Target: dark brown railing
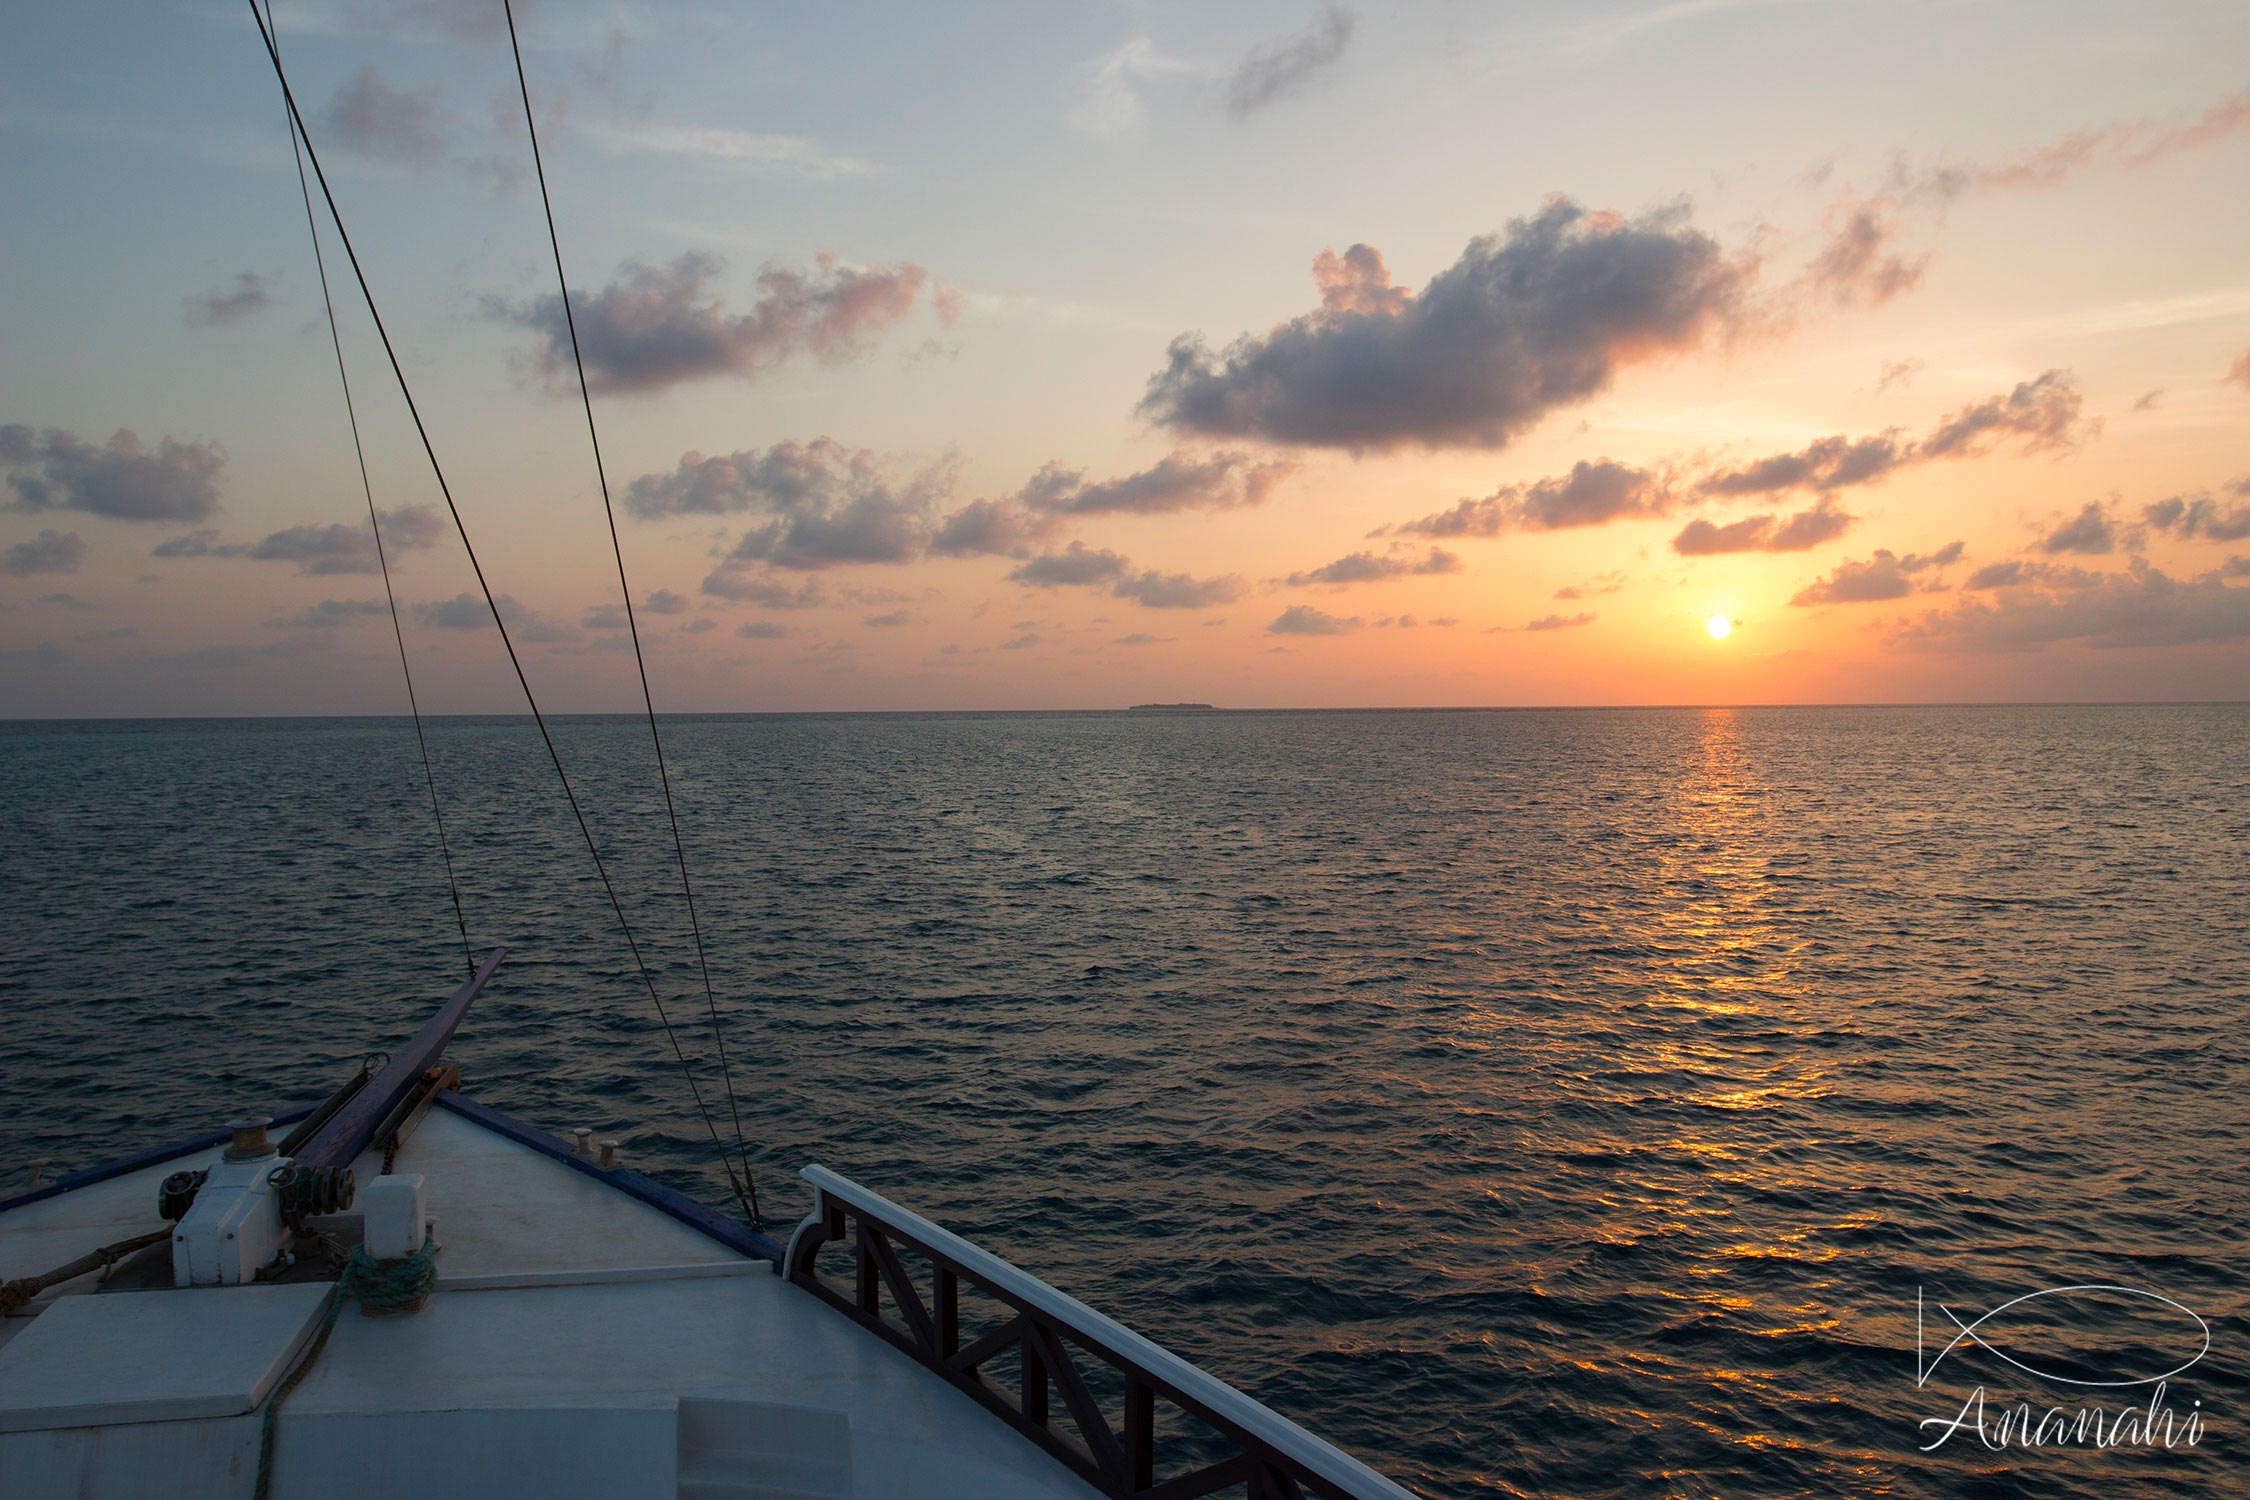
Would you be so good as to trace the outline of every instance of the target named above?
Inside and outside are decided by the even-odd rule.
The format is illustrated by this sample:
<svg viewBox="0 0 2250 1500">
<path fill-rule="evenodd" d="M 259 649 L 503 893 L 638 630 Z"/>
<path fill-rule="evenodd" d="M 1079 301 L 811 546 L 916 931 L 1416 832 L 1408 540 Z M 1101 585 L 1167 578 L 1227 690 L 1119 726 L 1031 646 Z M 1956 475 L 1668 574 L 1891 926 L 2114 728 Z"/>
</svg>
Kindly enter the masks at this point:
<svg viewBox="0 0 2250 1500">
<path fill-rule="evenodd" d="M 1098 1489 L 1121 1500 L 1185 1500 L 1234 1492 L 1253 1500 L 1414 1500 L 1409 1492 L 1215 1377 L 1009 1264 L 835 1173 L 816 1166 L 802 1172 L 815 1189 L 815 1206 L 790 1239 L 781 1274 L 891 1343 L 993 1412 Z M 848 1291 L 823 1280 L 817 1263 L 823 1246 L 849 1242 L 854 1262 Z M 1080 1357 L 1123 1389 L 1117 1425 L 1090 1385 Z M 1000 1308 L 986 1327 L 963 1334 L 963 1287 Z M 927 1292 L 910 1275 L 901 1250 L 929 1263 Z M 1013 1354 L 1021 1380 L 1007 1382 L 985 1368 Z"/>
</svg>

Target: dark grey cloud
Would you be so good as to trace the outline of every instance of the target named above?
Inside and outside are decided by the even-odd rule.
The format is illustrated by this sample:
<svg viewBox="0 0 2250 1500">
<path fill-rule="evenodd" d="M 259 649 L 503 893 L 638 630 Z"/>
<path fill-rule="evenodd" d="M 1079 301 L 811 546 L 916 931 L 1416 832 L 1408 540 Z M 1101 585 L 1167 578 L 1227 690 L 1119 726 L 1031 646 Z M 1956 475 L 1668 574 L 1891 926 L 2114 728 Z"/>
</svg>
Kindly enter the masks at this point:
<svg viewBox="0 0 2250 1500">
<path fill-rule="evenodd" d="M 413 606 L 414 617 L 426 628 L 474 630 L 491 626 L 492 610 L 481 595 L 464 592 L 446 600 L 418 603 Z M 512 596 L 502 594 L 494 600 L 513 640 L 535 644 L 558 643 L 579 640 L 579 632 L 522 607 Z"/>
<path fill-rule="evenodd" d="M 1153 569 L 1119 580 L 1110 591 L 1117 597 L 1131 600 L 1146 607 L 1166 609 L 1205 608 L 1239 599 L 1248 590 L 1245 581 L 1236 575 L 1202 578 L 1184 573 L 1168 573 Z"/>
<path fill-rule="evenodd" d="M 188 443 L 165 437 L 153 454 L 146 451 L 133 431 L 121 430 L 100 448 L 60 429 L 0 424 L 0 468 L 6 468 L 12 508 L 34 511 L 72 509 L 126 521 L 200 521 L 210 516 L 219 506 L 217 478 L 227 459 L 217 443 Z"/>
<path fill-rule="evenodd" d="M 1248 586 L 1234 574 L 1209 579 L 1151 569 L 1135 571 L 1127 558 L 1109 549 L 1093 549 L 1075 541 L 1061 551 L 1042 554 L 1026 561 L 1007 574 L 1010 580 L 1036 587 L 1108 587 L 1112 595 L 1151 608 L 1200 608 L 1240 598 Z"/>
<path fill-rule="evenodd" d="M 736 603 L 747 603 L 767 608 L 804 609 L 816 607 L 825 601 L 824 592 L 816 581 L 806 580 L 797 584 L 786 583 L 763 571 L 746 571 L 735 565 L 723 564 L 705 578 L 700 586 L 700 592 Z"/>
<path fill-rule="evenodd" d="M 1735 468 L 1713 471 L 1695 482 L 1698 493 L 1721 498 L 1734 498 L 1787 491 L 1828 492 L 1881 481 L 1905 466 L 1939 460 L 1978 458 L 2005 446 L 2025 455 L 2068 450 L 2099 430 L 2099 423 L 2082 420 L 2083 397 L 2070 370 L 2052 369 L 2004 394 L 1970 404 L 1946 416 L 1918 441 L 1894 430 L 1855 439 L 1840 434 L 1822 438 L 1799 450 L 1767 456 Z"/>
<path fill-rule="evenodd" d="M 1173 642 L 1176 638 L 1158 636 L 1141 632 L 1133 632 L 1113 639 L 1112 644 L 1127 647 L 1136 647 Z"/>
<path fill-rule="evenodd" d="M 1393 289 L 1378 255 L 1358 247 L 1331 268 L 1364 270 L 1323 284 L 1323 306 L 1261 335 L 1244 335 L 1217 355 L 1196 335 L 1176 338 L 1139 407 L 1144 416 L 1182 431 L 1357 450 L 1419 445 L 1501 447 L 1549 412 L 1599 394 L 1626 365 L 1691 348 L 1736 318 L 1754 271 L 1670 209 L 1630 220 L 1557 198 L 1532 217 L 1513 221 L 1502 235 L 1480 237 L 1417 295 Z"/>
<path fill-rule="evenodd" d="M 1022 558 L 1029 555 L 1034 547 L 1048 545 L 1060 537 L 1067 524 L 1062 515 L 1032 510 L 1011 498 L 974 500 L 943 518 L 932 533 L 930 550 L 937 555 L 962 557 L 986 555 Z"/>
<path fill-rule="evenodd" d="M 1224 84 L 1223 95 L 1228 112 L 1238 117 L 1250 114 L 1304 88 L 1311 78 L 1335 64 L 1347 48 L 1357 24 L 1354 13 L 1331 4 L 1308 30 L 1282 41 L 1263 44 L 1249 51 Z"/>
<path fill-rule="evenodd" d="M 686 612 L 690 607 L 690 602 L 684 595 L 668 590 L 657 590 L 648 595 L 641 606 L 644 612 L 655 615 L 672 615 Z"/>
<path fill-rule="evenodd" d="M 1107 549 L 1091 549 L 1075 541 L 1062 551 L 1043 554 L 1027 561 L 1006 575 L 1013 581 L 1040 587 L 1088 586 L 1115 582 L 1126 575 L 1129 565 L 1125 557 Z"/>
<path fill-rule="evenodd" d="M 1027 650 L 1039 646 L 1042 638 L 1036 633 L 1027 632 L 1002 644 L 1000 650 Z"/>
<path fill-rule="evenodd" d="M 1870 560 L 1841 562 L 1831 575 L 1806 587 L 1791 599 L 1792 606 L 1807 607 L 1828 604 L 1883 601 L 1905 597 L 1919 589 L 1918 576 L 1958 562 L 1964 552 L 1963 542 L 1956 541 L 1931 554 L 1899 556 L 1886 549 L 1878 549 Z"/>
<path fill-rule="evenodd" d="M 2035 544 L 2040 551 L 2050 554 L 2098 555 L 2114 552 L 2118 539 L 2118 531 L 2104 506 L 2098 502 L 2088 502 L 2076 515 L 2060 523 L 2040 537 Z"/>
<path fill-rule="evenodd" d="M 1949 610 L 1928 612 L 1898 632 L 1902 644 L 1929 650 L 1988 652 L 2035 650 L 2062 643 L 2101 649 L 2146 648 L 2250 640 L 2250 588 L 2227 586 L 2215 573 L 2189 581 L 2176 580 L 2138 560 L 2128 572 L 2090 573 L 2075 569 L 2055 586 L 2008 589 L 1989 600 L 1963 598 Z"/>
<path fill-rule="evenodd" d="M 1697 556 L 1755 551 L 1780 552 L 1809 550 L 1843 535 L 1857 518 L 1839 509 L 1825 497 L 1814 506 L 1785 518 L 1772 514 L 1760 514 L 1720 526 L 1702 517 L 1690 522 L 1671 542 L 1674 551 L 1682 555 Z"/>
<path fill-rule="evenodd" d="M 736 634 L 745 639 L 764 640 L 788 638 L 793 632 L 787 627 L 772 621 L 759 620 L 747 622 L 738 627 Z"/>
<path fill-rule="evenodd" d="M 769 266 L 757 278 L 758 297 L 749 313 L 730 314 L 713 285 L 725 262 L 713 255 L 692 251 L 661 267 L 629 262 L 612 282 L 596 291 L 572 288 L 571 303 L 590 387 L 601 393 L 650 393 L 693 379 L 721 375 L 754 376 L 803 355 L 834 362 L 860 353 L 873 337 L 904 320 L 929 278 L 923 267 L 909 263 L 852 268 L 824 251 L 809 272 Z M 562 298 L 550 294 L 521 304 L 488 297 L 487 315 L 540 336 L 535 359 L 550 388 L 574 392 L 575 369 Z"/>
<path fill-rule="evenodd" d="M 902 627 L 910 623 L 912 616 L 910 610 L 900 609 L 893 611 L 864 617 L 862 624 L 875 628 L 891 628 Z"/>
<path fill-rule="evenodd" d="M 390 608 L 383 600 L 322 600 L 297 612 L 267 621 L 269 625 L 285 628 L 335 629 L 374 617 L 387 617 Z"/>
<path fill-rule="evenodd" d="M 622 604 L 604 604 L 591 607 L 581 621 L 583 627 L 588 630 L 601 631 L 618 631 L 628 629 L 630 623 L 626 609 Z"/>
<path fill-rule="evenodd" d="M 1358 551 L 1312 570 L 1289 574 L 1286 583 L 1300 587 L 1316 584 L 1345 585 L 1407 576 L 1448 574 L 1462 571 L 1464 565 L 1456 554 L 1432 546 L 1424 557 Z"/>
<path fill-rule="evenodd" d="M 75 609 L 90 609 L 95 608 L 90 602 L 66 591 L 56 591 L 39 596 L 37 603 L 44 605 Z"/>
<path fill-rule="evenodd" d="M 2020 585 L 2035 575 L 2031 566 L 2019 559 L 2010 559 L 1987 564 L 1972 572 L 1962 586 L 1965 591 L 1983 591 Z"/>
<path fill-rule="evenodd" d="M 85 543 L 78 533 L 43 529 L 36 537 L 11 546 L 0 557 L 0 573 L 19 576 L 65 574 L 75 572 L 83 563 L 87 550 Z"/>
<path fill-rule="evenodd" d="M 335 91 L 317 117 L 322 138 L 366 157 L 424 165 L 444 156 L 452 130 L 442 100 L 442 89 L 435 83 L 419 89 L 396 89 L 385 83 L 372 64 L 361 67 Z"/>
<path fill-rule="evenodd" d="M 626 509 L 645 519 L 697 514 L 724 515 L 752 511 L 791 515 L 832 509 L 879 479 L 877 456 L 869 449 L 850 449 L 825 435 L 808 443 L 785 439 L 762 451 L 754 449 L 709 458 L 693 450 L 683 456 L 672 472 L 643 475 L 626 486 Z"/>
<path fill-rule="evenodd" d="M 273 532 L 256 543 L 224 543 L 215 530 L 201 529 L 170 538 L 154 547 L 150 555 L 163 558 L 232 557 L 293 563 L 302 574 L 321 576 L 379 573 L 380 559 L 372 530 L 356 523 L 302 524 Z M 411 506 L 381 513 L 384 543 L 394 560 L 405 552 L 430 549 L 446 536 L 446 524 L 434 506 Z"/>
<path fill-rule="evenodd" d="M 1029 510 L 1074 515 L 1167 513 L 1192 509 L 1219 509 L 1261 505 L 1275 487 L 1299 468 L 1287 460 L 1258 460 L 1241 452 L 1221 451 L 1202 456 L 1176 450 L 1148 469 L 1113 480 L 1088 483 L 1083 473 L 1052 462 L 1041 469 L 1014 498 Z"/>
<path fill-rule="evenodd" d="M 189 297 L 186 303 L 188 322 L 199 327 L 221 327 L 240 323 L 269 306 L 272 300 L 266 279 L 254 272 L 244 271 L 235 275 L 232 285 L 212 289 Z"/>
<path fill-rule="evenodd" d="M 1671 509 L 1674 497 L 1660 474 L 1607 459 L 1577 462 L 1567 475 L 1547 477 L 1531 484 L 1505 486 L 1488 497 L 1461 500 L 1451 508 L 1396 526 L 1396 533 L 1436 537 L 1492 537 L 1511 530 L 1556 530 L 1598 525 L 1619 519 L 1661 516 Z"/>
<path fill-rule="evenodd" d="M 1559 614 L 1552 614 L 1528 621 L 1521 629 L 1528 632 L 1540 632 L 1583 627 L 1594 622 L 1598 616 L 1590 611 L 1567 616 Z"/>
<path fill-rule="evenodd" d="M 2232 506 L 2222 509 L 2208 494 L 2194 497 L 2178 496 L 2146 506 L 2143 512 L 2145 522 L 2156 531 L 2182 538 L 2204 538 L 2215 541 L 2228 542 L 2250 538 L 2250 504 Z"/>
<path fill-rule="evenodd" d="M 1267 633 L 1280 635 L 1327 636 L 1351 633 L 1362 628 L 1365 622 L 1360 616 L 1341 617 L 1308 605 L 1294 605 L 1286 609 L 1267 626 Z"/>
</svg>

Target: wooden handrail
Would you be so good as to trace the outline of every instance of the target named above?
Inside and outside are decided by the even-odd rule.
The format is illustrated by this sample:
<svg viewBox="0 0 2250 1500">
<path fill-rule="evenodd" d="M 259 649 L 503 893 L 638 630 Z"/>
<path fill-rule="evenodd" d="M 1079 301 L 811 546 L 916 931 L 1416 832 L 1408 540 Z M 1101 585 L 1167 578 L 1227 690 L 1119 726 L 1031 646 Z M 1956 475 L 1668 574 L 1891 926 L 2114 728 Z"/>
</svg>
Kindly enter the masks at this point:
<svg viewBox="0 0 2250 1500">
<path fill-rule="evenodd" d="M 791 1235 L 782 1275 L 870 1329 L 1001 1416 L 1097 1488 L 1122 1500 L 1187 1500 L 1240 1487 L 1250 1500 L 1291 1500 L 1308 1493 L 1336 1500 L 1414 1500 L 1412 1493 L 1207 1372 L 998 1257 L 838 1174 L 814 1165 L 800 1173 L 815 1189 L 814 1208 Z M 1155 1484 L 1159 1397 L 1241 1450 L 1232 1457 Z M 1084 1351 L 1124 1378 L 1123 1431 L 1115 1430 L 1086 1385 L 1074 1351 Z M 960 1282 L 1010 1308 L 1012 1315 L 962 1341 Z M 843 1291 L 821 1279 L 816 1262 L 822 1246 L 847 1239 L 856 1251 L 854 1283 Z M 979 1372 L 981 1365 L 1010 1348 L 1018 1349 L 1023 1378 L 1020 1390 L 1011 1392 Z M 903 1245 L 930 1261 L 933 1281 L 927 1304 L 896 1252 Z M 1067 1426 L 1057 1422 L 1050 1397 L 1058 1397 Z"/>
</svg>

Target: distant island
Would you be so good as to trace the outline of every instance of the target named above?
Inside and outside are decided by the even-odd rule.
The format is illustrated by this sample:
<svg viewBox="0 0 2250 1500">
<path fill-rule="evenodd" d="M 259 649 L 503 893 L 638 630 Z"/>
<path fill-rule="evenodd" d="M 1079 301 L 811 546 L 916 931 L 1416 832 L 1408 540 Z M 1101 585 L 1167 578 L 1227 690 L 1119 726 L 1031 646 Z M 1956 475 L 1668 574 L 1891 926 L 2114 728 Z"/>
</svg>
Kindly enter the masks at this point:
<svg viewBox="0 0 2250 1500">
<path fill-rule="evenodd" d="M 1206 711 L 1214 711 L 1214 705 L 1207 703 L 1182 703 L 1157 703 L 1133 705 L 1128 711 L 1136 713 L 1176 713 Z"/>
</svg>

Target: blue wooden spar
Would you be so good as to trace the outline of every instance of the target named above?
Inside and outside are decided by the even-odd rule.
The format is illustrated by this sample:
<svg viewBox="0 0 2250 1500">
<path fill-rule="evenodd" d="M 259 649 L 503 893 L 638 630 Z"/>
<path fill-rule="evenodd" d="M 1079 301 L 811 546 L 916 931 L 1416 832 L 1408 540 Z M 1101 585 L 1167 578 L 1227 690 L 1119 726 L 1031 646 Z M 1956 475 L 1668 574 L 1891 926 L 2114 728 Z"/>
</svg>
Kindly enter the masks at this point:
<svg viewBox="0 0 2250 1500">
<path fill-rule="evenodd" d="M 347 1101 L 293 1158 L 300 1167 L 346 1167 L 370 1145 L 377 1130 L 438 1060 L 467 1011 L 508 952 L 501 948 L 493 950 L 473 974 L 377 1075 Z"/>
</svg>

